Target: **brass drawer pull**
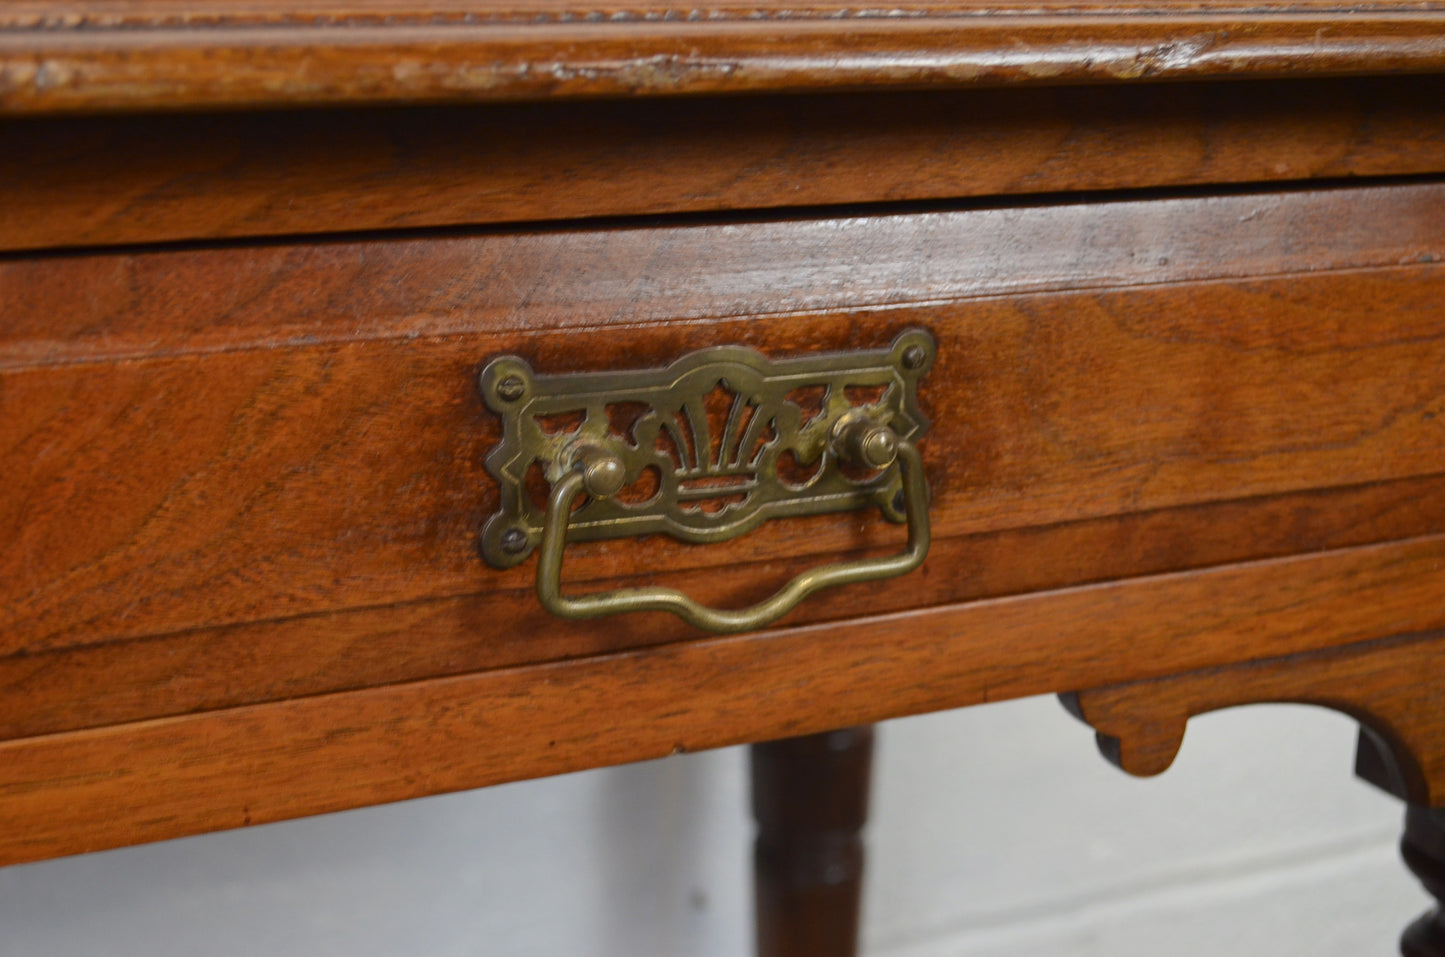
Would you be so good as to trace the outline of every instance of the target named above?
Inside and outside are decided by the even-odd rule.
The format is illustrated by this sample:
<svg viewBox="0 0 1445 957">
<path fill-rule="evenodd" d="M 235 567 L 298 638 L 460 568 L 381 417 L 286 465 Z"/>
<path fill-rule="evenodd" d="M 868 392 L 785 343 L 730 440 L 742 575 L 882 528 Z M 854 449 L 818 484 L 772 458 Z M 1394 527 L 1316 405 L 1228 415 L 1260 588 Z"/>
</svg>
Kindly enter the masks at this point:
<svg viewBox="0 0 1445 957">
<path fill-rule="evenodd" d="M 622 589 L 571 598 L 561 593 L 560 573 L 568 518 L 575 501 L 581 494 L 598 495 L 588 477 L 596 471 L 610 477 L 615 461 L 589 463 L 567 473 L 551 490 L 540 552 L 536 590 L 543 606 L 558 617 L 577 619 L 630 611 L 671 611 L 700 629 L 718 633 L 736 632 L 758 628 L 786 614 L 804 598 L 822 588 L 896 576 L 911 570 L 924 561 L 930 542 L 926 487 L 919 455 L 913 444 L 902 440 L 895 445 L 903 479 L 904 508 L 908 524 L 908 542 L 904 551 L 889 557 L 830 564 L 799 574 L 769 599 L 742 610 L 723 610 L 706 607 L 674 589 L 658 587 Z"/>
<path fill-rule="evenodd" d="M 727 346 L 698 350 L 659 370 L 540 376 L 514 355 L 495 359 L 481 372 L 481 390 L 489 406 L 504 418 L 503 438 L 486 462 L 501 487 L 501 507 L 482 532 L 481 553 L 493 567 L 510 568 L 538 549 L 537 594 L 545 609 L 570 620 L 629 611 L 670 611 L 701 629 L 720 633 L 756 629 L 780 617 L 820 588 L 901 575 L 922 563 L 930 544 L 927 483 L 915 441 L 928 427 L 916 401 L 916 383 L 932 364 L 935 342 L 924 330 L 908 330 L 885 349 L 771 361 L 750 348 Z M 804 572 L 762 603 L 740 610 L 712 609 L 671 588 L 634 588 L 570 597 L 561 592 L 562 555 L 565 543 L 664 532 L 684 542 L 726 542 L 768 519 L 856 509 L 876 504 L 887 519 L 908 523 L 906 549 L 891 556 L 830 564 Z M 544 506 L 534 501 L 525 479 L 538 464 L 551 488 Z M 806 407 L 798 399 L 807 393 L 817 398 Z"/>
</svg>

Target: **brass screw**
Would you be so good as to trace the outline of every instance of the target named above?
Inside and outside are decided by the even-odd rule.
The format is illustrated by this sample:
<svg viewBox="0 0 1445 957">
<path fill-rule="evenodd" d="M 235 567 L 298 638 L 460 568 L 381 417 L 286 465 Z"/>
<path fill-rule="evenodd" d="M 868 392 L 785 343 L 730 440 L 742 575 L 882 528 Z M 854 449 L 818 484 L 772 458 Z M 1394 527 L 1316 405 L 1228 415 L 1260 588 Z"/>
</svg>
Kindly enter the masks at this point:
<svg viewBox="0 0 1445 957">
<path fill-rule="evenodd" d="M 525 551 L 528 545 L 528 536 L 522 529 L 512 528 L 504 532 L 500 539 L 500 546 L 502 551 L 511 555 L 515 555 Z"/>
<path fill-rule="evenodd" d="M 510 375 L 498 382 L 496 388 L 497 395 L 503 400 L 510 402 L 520 399 L 525 393 L 525 382 L 519 377 L 515 375 Z"/>
<path fill-rule="evenodd" d="M 920 369 L 925 363 L 927 359 L 927 352 L 923 346 L 915 344 L 907 347 L 900 357 L 905 368 L 912 370 Z"/>
</svg>

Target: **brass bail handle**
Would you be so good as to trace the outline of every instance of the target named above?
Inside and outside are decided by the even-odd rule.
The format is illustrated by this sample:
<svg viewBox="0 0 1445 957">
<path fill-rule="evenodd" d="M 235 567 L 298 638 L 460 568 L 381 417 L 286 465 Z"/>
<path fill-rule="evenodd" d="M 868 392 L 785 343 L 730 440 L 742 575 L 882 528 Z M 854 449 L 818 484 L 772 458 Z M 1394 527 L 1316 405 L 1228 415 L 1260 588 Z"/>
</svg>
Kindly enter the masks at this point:
<svg viewBox="0 0 1445 957">
<path fill-rule="evenodd" d="M 829 442 L 837 456 L 852 465 L 881 470 L 896 465 L 900 469 L 907 530 L 907 544 L 903 551 L 887 557 L 829 564 L 799 574 L 768 599 L 742 610 L 710 609 L 675 589 L 659 587 L 629 588 L 572 597 L 562 594 L 561 567 L 569 517 L 579 495 L 605 499 L 622 489 L 626 469 L 620 459 L 599 446 L 583 445 L 573 453 L 572 465 L 554 485 L 548 499 L 537 566 L 537 592 L 543 607 L 565 619 L 580 619 L 632 611 L 668 611 L 702 630 L 717 633 L 735 633 L 760 628 L 785 615 L 809 595 L 823 588 L 893 577 L 909 572 L 924 562 L 930 543 L 927 488 L 920 456 L 915 446 L 884 424 L 879 424 L 864 414 L 849 414 L 837 423 Z"/>
</svg>

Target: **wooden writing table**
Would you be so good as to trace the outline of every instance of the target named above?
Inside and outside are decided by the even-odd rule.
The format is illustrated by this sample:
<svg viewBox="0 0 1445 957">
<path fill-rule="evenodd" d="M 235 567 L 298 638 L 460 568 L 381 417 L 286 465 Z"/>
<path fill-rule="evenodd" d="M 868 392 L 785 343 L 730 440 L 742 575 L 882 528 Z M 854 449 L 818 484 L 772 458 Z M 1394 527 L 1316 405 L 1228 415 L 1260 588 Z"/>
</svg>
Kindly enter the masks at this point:
<svg viewBox="0 0 1445 957">
<path fill-rule="evenodd" d="M 584 8 L 558 2 L 335 0 L 7 0 L 0 10 L 0 864 L 21 862 L 707 748 L 789 738 L 754 750 L 763 952 L 849 952 L 869 736 L 808 736 L 897 716 L 1051 691 L 1094 727 L 1109 758 L 1141 775 L 1167 768 L 1194 713 L 1255 701 L 1316 702 L 1360 719 L 1359 773 L 1407 801 L 1406 861 L 1438 898 L 1445 890 L 1445 779 L 1445 7 L 1425 3 L 937 3 L 868 10 L 816 2 Z M 915 364 L 918 413 L 877 440 L 918 448 L 925 492 L 908 500 L 909 541 L 931 545 L 920 568 L 811 595 L 784 618 L 716 637 L 657 610 L 564 621 L 538 602 L 535 526 L 496 541 L 522 563 L 504 571 L 484 563 L 488 519 L 506 504 L 492 450 L 505 440 L 486 364 L 511 354 L 542 376 L 661 368 L 704 350 L 746 346 L 766 370 L 809 357 L 884 353 L 910 329 L 934 350 Z M 789 514 L 704 546 L 658 534 L 566 542 L 567 595 L 648 584 L 721 608 L 748 607 L 809 568 L 896 554 L 906 533 L 872 509 Z M 621 399 L 543 426 L 556 464 L 520 475 L 519 508 L 541 517 L 587 437 L 630 454 L 653 453 Z M 845 469 L 859 454 L 832 419 L 896 400 L 838 384 L 820 398 L 778 398 L 756 454 L 778 452 L 819 415 L 832 431 L 794 466 Z M 715 478 L 706 430 L 677 442 L 660 484 Z M 1406 954 L 1445 955 L 1445 923 L 1437 910 L 1406 933 Z M 866 491 L 909 479 L 907 450 L 847 479 Z M 746 406 L 724 376 L 691 423 Z M 560 543 L 611 493 L 589 485 L 582 512 L 557 511 Z M 652 496 L 636 467 L 615 465 L 628 509 Z M 744 514 L 755 492 L 733 490 L 711 515 Z M 777 465 L 786 498 L 814 486 Z"/>
</svg>

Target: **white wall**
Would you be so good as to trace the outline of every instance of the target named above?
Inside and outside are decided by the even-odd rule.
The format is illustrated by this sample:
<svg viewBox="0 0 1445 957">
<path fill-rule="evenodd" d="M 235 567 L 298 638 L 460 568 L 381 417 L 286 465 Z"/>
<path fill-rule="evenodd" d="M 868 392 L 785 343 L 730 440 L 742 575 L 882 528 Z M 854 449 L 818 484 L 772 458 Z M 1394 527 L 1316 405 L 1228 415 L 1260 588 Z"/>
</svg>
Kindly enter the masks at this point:
<svg viewBox="0 0 1445 957">
<path fill-rule="evenodd" d="M 866 953 L 872 957 L 1176 957 L 1245 955 L 1347 957 L 1393 954 L 1399 930 L 1427 905 L 1423 893 L 1396 860 L 1399 803 L 1350 778 L 1354 725 L 1339 715 L 1306 708 L 1251 708 L 1194 721 L 1177 765 L 1158 780 L 1131 780 L 1096 756 L 1090 732 L 1047 698 L 887 723 L 880 734 L 865 915 Z M 750 944 L 745 754 L 732 749 L 271 826 L 0 870 L 0 955 L 167 957 L 536 955 L 540 957 L 743 957 Z"/>
</svg>

